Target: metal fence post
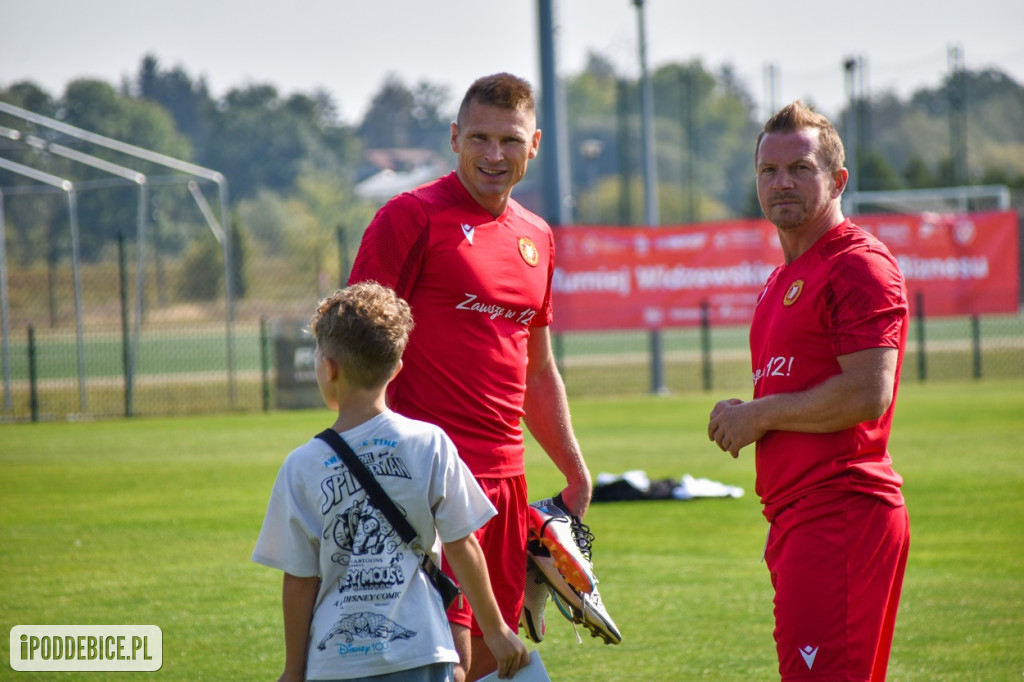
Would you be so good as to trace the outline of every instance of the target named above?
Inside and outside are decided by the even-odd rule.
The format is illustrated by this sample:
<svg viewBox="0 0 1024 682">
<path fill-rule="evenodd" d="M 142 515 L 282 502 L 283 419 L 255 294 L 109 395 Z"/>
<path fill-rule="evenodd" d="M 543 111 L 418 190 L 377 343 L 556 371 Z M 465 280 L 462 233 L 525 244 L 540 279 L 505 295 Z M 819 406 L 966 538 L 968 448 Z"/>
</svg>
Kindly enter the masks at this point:
<svg viewBox="0 0 1024 682">
<path fill-rule="evenodd" d="M 982 378 L 982 355 L 981 342 L 980 317 L 976 314 L 971 316 L 972 342 L 973 376 L 976 380 Z"/>
<path fill-rule="evenodd" d="M 707 301 L 701 301 L 701 341 L 703 389 L 709 392 L 712 388 L 711 336 L 710 310 Z"/>
<path fill-rule="evenodd" d="M 652 329 L 650 333 L 651 393 L 657 395 L 662 395 L 667 394 L 668 390 L 665 385 L 664 372 L 664 353 L 662 333 L 660 329 Z"/>
<path fill-rule="evenodd" d="M 919 291 L 916 295 L 918 330 L 917 336 L 918 346 L 918 368 L 919 380 L 923 382 L 927 377 L 927 362 L 925 344 L 925 324 L 924 295 Z"/>
<path fill-rule="evenodd" d="M 268 344 L 267 321 L 266 316 L 260 316 L 260 332 L 259 336 L 262 392 L 262 403 L 264 412 L 268 412 L 270 408 L 269 359 Z"/>
<path fill-rule="evenodd" d="M 133 417 L 133 392 L 134 378 L 131 359 L 132 357 L 131 350 L 127 277 L 125 250 L 125 238 L 123 232 L 119 230 L 117 239 L 118 251 L 119 287 L 121 311 L 122 343 L 122 363 L 124 378 L 124 417 Z"/>
<path fill-rule="evenodd" d="M 39 411 L 38 388 L 36 361 L 36 351 L 34 326 L 28 325 L 28 365 L 30 397 L 30 407 L 31 421 L 36 423 L 39 419 Z"/>
</svg>

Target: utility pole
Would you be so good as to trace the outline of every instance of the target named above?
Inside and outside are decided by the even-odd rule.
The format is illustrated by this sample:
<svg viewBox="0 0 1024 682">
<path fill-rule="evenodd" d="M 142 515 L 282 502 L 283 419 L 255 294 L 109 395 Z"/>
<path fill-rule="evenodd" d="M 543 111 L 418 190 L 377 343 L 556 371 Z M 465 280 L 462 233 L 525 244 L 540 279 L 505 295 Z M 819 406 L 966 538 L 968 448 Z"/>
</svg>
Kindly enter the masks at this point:
<svg viewBox="0 0 1024 682">
<path fill-rule="evenodd" d="M 778 92 L 777 83 L 777 66 L 773 63 L 769 63 L 764 66 L 763 80 L 764 78 L 764 110 L 763 119 L 766 121 L 774 115 L 778 111 L 777 96 Z"/>
<path fill-rule="evenodd" d="M 638 16 L 638 37 L 641 78 L 641 108 L 645 222 L 647 227 L 656 227 L 659 223 L 659 215 L 657 193 L 658 181 L 657 177 L 653 135 L 653 90 L 647 64 L 646 47 L 646 32 L 644 12 L 644 0 L 633 0 Z M 651 392 L 657 395 L 668 393 L 664 378 L 664 356 L 660 320 L 651 320 L 652 328 L 650 332 L 651 367 Z"/>
<path fill-rule="evenodd" d="M 654 148 L 654 138 L 653 89 L 648 69 L 646 51 L 646 28 L 644 10 L 644 0 L 633 0 L 638 16 L 638 31 L 639 57 L 641 76 L 641 103 L 642 137 L 645 221 L 650 228 L 659 225 L 659 216 L 657 192 L 658 181 Z"/>
<path fill-rule="evenodd" d="M 619 225 L 631 225 L 633 212 L 631 199 L 633 172 L 633 152 L 634 146 L 631 133 L 632 123 L 632 85 L 624 78 L 618 78 L 616 84 L 617 138 L 619 177 Z"/>
<path fill-rule="evenodd" d="M 684 214 L 686 222 L 692 224 L 700 221 L 698 188 L 699 184 L 698 173 L 698 158 L 699 154 L 696 113 L 699 100 L 692 68 L 680 73 L 679 87 L 681 100 L 679 110 L 681 114 L 682 153 L 683 159 L 681 171 L 681 188 L 687 195 L 687 207 Z"/>
<path fill-rule="evenodd" d="M 845 202 L 844 211 L 848 215 L 857 213 L 857 194 L 860 183 L 858 162 L 859 132 L 859 113 L 858 99 L 859 101 L 857 74 L 859 60 L 854 57 L 848 57 L 843 62 L 847 100 L 847 108 L 843 126 L 844 147 L 847 153 L 847 160 L 846 165 L 849 172 L 849 177 L 844 197 Z"/>
<path fill-rule="evenodd" d="M 948 55 L 950 74 L 947 88 L 949 104 L 951 185 L 957 186 L 968 185 L 966 130 L 966 84 L 963 49 L 956 44 L 948 47 Z"/>
<path fill-rule="evenodd" d="M 538 0 L 538 23 L 541 71 L 541 126 L 543 130 L 544 149 L 541 159 L 544 175 L 544 196 L 545 218 L 552 226 L 565 225 L 571 223 L 571 202 L 568 163 L 568 140 L 561 86 L 558 78 L 553 0 Z"/>
</svg>

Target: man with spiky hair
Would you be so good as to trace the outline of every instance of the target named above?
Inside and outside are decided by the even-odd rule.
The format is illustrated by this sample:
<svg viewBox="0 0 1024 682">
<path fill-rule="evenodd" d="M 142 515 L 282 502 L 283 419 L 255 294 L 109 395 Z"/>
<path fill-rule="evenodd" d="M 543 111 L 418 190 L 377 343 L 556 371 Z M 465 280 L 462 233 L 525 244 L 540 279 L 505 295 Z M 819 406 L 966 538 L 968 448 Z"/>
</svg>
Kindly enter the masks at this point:
<svg viewBox="0 0 1024 682">
<path fill-rule="evenodd" d="M 510 197 L 513 187 L 524 177 L 528 164 L 538 153 L 541 131 L 537 128 L 533 90 L 524 79 L 503 73 L 477 79 L 466 92 L 451 130 L 450 145 L 457 158 L 455 172 L 391 199 L 377 214 L 364 234 L 349 283 L 371 279 L 391 287 L 411 305 L 417 323 L 405 355 L 405 369 L 388 388 L 389 405 L 399 413 L 439 425 L 451 436 L 463 458 L 500 513 L 477 534 L 488 563 L 491 582 L 507 624 L 517 630 L 525 580 L 528 505 L 521 420 L 568 481 L 561 494 L 571 513 L 582 518 L 589 504 L 593 484 L 571 426 L 567 397 L 552 353 L 549 326 L 552 321 L 551 284 L 554 267 L 554 239 L 548 224 Z M 473 681 L 496 669 L 468 603 L 457 600 L 448 613 L 462 665 L 457 673 Z"/>
</svg>

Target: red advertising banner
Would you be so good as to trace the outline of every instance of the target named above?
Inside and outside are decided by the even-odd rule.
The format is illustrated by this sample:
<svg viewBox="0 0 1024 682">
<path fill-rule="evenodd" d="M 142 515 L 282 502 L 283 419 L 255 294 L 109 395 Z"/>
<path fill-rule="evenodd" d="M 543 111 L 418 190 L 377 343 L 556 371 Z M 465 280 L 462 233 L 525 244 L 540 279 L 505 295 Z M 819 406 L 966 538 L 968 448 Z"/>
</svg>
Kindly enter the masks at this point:
<svg viewBox="0 0 1024 682">
<path fill-rule="evenodd" d="M 1019 272 L 1020 262 L 1018 217 L 1015 211 L 962 214 L 887 215 L 883 214 L 859 216 L 853 221 L 874 234 L 885 243 L 896 257 L 907 284 L 912 312 L 919 293 L 923 296 L 925 313 L 929 316 L 977 315 L 1017 311 L 1019 307 Z"/>
<path fill-rule="evenodd" d="M 552 284 L 556 307 L 554 331 L 665 328 L 700 324 L 705 307 L 712 325 L 747 324 L 751 319 L 756 298 L 769 274 L 784 260 L 774 226 L 761 218 L 677 227 L 556 227 L 556 267 Z M 993 212 L 962 215 L 867 215 L 854 218 L 854 222 L 881 238 L 895 255 L 906 278 L 912 307 L 918 293 L 923 295 L 927 315 L 962 315 L 1017 311 L 1019 303 L 1018 220 L 1016 212 Z"/>
</svg>

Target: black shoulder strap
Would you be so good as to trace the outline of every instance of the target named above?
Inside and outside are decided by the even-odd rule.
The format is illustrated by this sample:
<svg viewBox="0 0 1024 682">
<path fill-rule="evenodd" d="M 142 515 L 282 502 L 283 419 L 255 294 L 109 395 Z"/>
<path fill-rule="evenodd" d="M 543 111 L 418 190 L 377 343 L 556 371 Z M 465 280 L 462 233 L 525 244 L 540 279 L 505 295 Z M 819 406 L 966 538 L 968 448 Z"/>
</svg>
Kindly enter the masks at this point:
<svg viewBox="0 0 1024 682">
<path fill-rule="evenodd" d="M 347 467 L 360 483 L 374 504 L 385 516 L 406 544 L 411 545 L 418 535 L 414 529 L 380 485 L 373 475 L 365 466 L 344 439 L 339 436 L 333 429 L 327 428 L 316 436 L 334 449 L 342 459 Z"/>
</svg>

